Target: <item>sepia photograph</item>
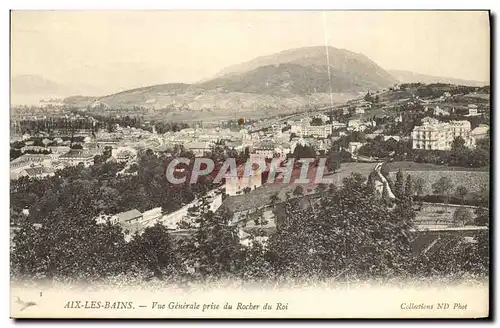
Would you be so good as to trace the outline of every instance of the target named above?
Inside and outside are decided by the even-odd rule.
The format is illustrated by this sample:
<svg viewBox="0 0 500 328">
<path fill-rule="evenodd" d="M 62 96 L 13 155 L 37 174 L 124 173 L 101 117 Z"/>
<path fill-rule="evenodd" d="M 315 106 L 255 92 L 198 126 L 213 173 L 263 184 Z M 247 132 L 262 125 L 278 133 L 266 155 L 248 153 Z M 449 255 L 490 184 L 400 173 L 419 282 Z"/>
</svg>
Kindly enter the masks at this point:
<svg viewBox="0 0 500 328">
<path fill-rule="evenodd" d="M 378 319 L 389 318 L 490 318 L 491 235 L 491 124 L 491 13 L 487 10 L 370 11 L 366 10 L 225 10 L 10 10 L 10 318 L 133 318 L 137 319 L 238 318 Z"/>
</svg>

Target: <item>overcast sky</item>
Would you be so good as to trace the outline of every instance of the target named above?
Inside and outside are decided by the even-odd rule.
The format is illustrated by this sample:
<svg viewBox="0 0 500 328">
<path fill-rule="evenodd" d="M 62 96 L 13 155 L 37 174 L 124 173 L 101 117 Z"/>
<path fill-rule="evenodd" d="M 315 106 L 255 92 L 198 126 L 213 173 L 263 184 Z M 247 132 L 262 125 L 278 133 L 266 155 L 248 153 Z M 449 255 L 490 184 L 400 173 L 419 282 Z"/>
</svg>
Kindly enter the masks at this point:
<svg viewBox="0 0 500 328">
<path fill-rule="evenodd" d="M 15 11 L 11 13 L 12 49 L 12 75 L 33 74 L 61 83 L 80 83 L 93 85 L 110 93 L 129 88 L 160 83 L 179 82 L 190 83 L 210 77 L 225 67 L 291 48 L 328 44 L 335 47 L 363 53 L 385 69 L 402 69 L 424 74 L 484 81 L 489 81 L 489 24 L 487 12 L 355 12 L 332 11 L 324 13 L 315 11 L 263 12 L 227 12 L 123 11 Z"/>
</svg>

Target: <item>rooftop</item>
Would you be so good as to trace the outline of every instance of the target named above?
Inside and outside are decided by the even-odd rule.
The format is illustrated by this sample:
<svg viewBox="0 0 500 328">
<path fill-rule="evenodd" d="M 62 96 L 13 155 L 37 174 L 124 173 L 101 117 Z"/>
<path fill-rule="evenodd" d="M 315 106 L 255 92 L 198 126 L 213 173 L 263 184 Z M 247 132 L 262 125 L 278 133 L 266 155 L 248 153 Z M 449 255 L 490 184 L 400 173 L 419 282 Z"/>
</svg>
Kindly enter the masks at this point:
<svg viewBox="0 0 500 328">
<path fill-rule="evenodd" d="M 125 223 L 133 219 L 137 218 L 142 217 L 142 213 L 137 210 L 138 209 L 135 209 L 116 214 L 113 216 L 117 217 L 120 223 Z"/>
</svg>

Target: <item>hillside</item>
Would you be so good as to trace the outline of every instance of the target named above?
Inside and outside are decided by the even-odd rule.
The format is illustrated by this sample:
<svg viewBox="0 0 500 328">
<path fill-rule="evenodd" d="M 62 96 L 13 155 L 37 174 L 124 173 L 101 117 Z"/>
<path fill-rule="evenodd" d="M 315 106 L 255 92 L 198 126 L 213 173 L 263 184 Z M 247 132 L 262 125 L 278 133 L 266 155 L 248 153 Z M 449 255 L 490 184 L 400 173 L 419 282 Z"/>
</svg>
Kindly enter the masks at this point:
<svg viewBox="0 0 500 328">
<path fill-rule="evenodd" d="M 471 86 L 482 86 L 489 85 L 489 82 L 485 81 L 476 81 L 460 79 L 443 77 L 434 76 L 414 73 L 409 71 L 395 70 L 389 70 L 388 72 L 398 80 L 402 83 L 440 83 L 460 85 Z"/>
<path fill-rule="evenodd" d="M 327 60 L 327 49 L 323 46 L 317 46 L 315 47 L 306 47 L 286 50 L 272 55 L 258 57 L 248 62 L 226 68 L 221 71 L 217 76 L 232 75 L 251 71 L 260 67 L 280 65 L 286 63 L 299 65 L 305 67 L 312 67 L 325 74 L 327 78 L 327 62 L 330 62 L 330 67 L 333 79 L 343 78 L 343 77 L 351 79 L 355 81 L 363 81 L 372 83 L 379 87 L 384 87 L 398 82 L 391 75 L 363 54 L 356 53 L 343 49 L 328 47 L 328 61 Z"/>
<path fill-rule="evenodd" d="M 99 98 L 99 101 L 113 108 L 128 108 L 139 106 L 159 110 L 163 109 L 167 112 L 192 110 L 193 111 L 227 111 L 236 112 L 271 108 L 288 110 L 302 108 L 311 104 L 318 105 L 327 105 L 330 101 L 330 84 L 334 100 L 339 102 L 359 96 L 369 90 L 377 90 L 398 83 L 392 76 L 364 55 L 341 49 L 329 47 L 330 75 L 329 79 L 325 47 L 309 47 L 284 51 L 273 55 L 260 57 L 245 63 L 224 69 L 215 78 L 202 82 L 189 85 L 180 83 L 156 85 L 130 90 Z M 89 102 L 82 102 L 80 106 L 87 106 Z"/>
</svg>

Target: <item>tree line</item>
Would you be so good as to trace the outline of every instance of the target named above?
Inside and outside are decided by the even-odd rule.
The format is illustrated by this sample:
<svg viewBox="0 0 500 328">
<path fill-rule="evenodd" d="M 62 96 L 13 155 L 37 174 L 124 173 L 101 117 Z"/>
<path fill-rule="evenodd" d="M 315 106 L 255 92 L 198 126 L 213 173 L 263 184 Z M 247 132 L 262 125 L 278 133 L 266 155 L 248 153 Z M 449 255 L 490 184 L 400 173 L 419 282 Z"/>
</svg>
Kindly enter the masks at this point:
<svg viewBox="0 0 500 328">
<path fill-rule="evenodd" d="M 369 279 L 418 279 L 428 277 L 485 277 L 488 273 L 489 260 L 487 235 L 478 236 L 477 243 L 468 243 L 459 237 L 454 237 L 445 249 L 439 249 L 434 253 L 420 253 L 412 251 L 412 243 L 415 237 L 412 232 L 414 216 L 411 178 L 397 180 L 394 187 L 397 197 L 394 201 L 375 192 L 375 176 L 365 178 L 357 173 L 345 178 L 341 187 L 321 188 L 316 198 L 297 197 L 289 199 L 275 212 L 277 227 L 271 235 L 258 227 L 249 233 L 247 246 L 240 244 L 237 227 L 231 223 L 231 213 L 223 208 L 215 213 L 210 210 L 205 198 L 200 205 L 182 224 L 190 233 L 182 236 L 171 232 L 161 224 L 147 228 L 127 243 L 120 228 L 110 224 L 96 224 L 94 219 L 100 212 L 99 204 L 106 206 L 112 197 L 96 196 L 106 186 L 96 190 L 89 181 L 80 181 L 76 184 L 62 182 L 66 189 L 52 200 L 54 208 L 46 216 L 41 226 L 36 227 L 25 222 L 14 238 L 11 260 L 13 276 L 40 279 L 66 279 L 91 282 L 123 274 L 145 282 L 153 278 L 171 282 L 203 281 L 228 278 L 246 281 L 315 281 L 323 279 L 358 281 Z"/>
</svg>

